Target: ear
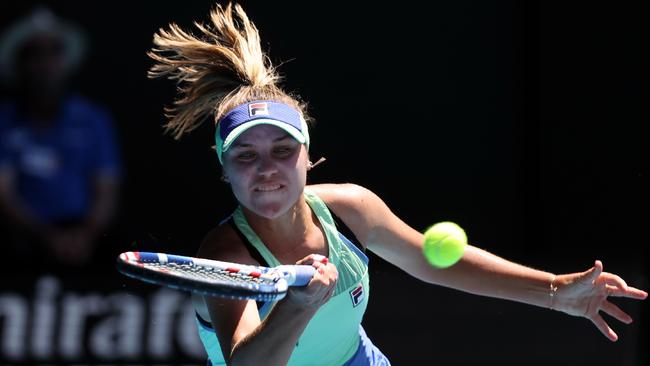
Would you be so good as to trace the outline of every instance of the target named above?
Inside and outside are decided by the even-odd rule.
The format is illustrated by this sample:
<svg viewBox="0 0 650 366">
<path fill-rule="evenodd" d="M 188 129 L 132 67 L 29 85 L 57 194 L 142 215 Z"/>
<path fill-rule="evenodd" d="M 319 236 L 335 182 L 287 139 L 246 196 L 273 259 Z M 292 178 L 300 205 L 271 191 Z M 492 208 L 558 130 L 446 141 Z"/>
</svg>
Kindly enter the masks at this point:
<svg viewBox="0 0 650 366">
<path fill-rule="evenodd" d="M 230 183 L 228 177 L 226 175 L 222 174 L 220 178 L 221 181 L 225 183 Z"/>
</svg>

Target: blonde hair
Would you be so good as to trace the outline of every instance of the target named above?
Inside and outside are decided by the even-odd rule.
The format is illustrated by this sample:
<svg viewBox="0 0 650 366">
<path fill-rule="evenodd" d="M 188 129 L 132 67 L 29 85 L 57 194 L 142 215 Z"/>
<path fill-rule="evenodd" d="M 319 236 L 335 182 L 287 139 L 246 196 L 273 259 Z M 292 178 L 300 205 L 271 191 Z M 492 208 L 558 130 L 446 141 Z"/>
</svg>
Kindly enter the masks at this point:
<svg viewBox="0 0 650 366">
<path fill-rule="evenodd" d="M 169 121 L 163 127 L 177 139 L 200 126 L 210 115 L 214 115 L 215 123 L 230 110 L 243 103 L 258 100 L 269 100 L 284 103 L 293 107 L 302 113 L 305 120 L 309 120 L 306 111 L 306 105 L 296 96 L 290 95 L 277 86 L 281 78 L 262 49 L 258 30 L 239 5 L 228 4 L 225 9 L 218 3 L 210 13 L 211 24 L 193 23 L 202 34 L 198 37 L 181 29 L 178 25 L 171 23 L 168 30 L 161 28 L 154 36 L 153 41 L 155 45 L 147 54 L 157 62 L 148 72 L 149 79 L 164 77 L 177 82 L 179 95 L 172 106 L 165 107 L 165 114 Z"/>
</svg>

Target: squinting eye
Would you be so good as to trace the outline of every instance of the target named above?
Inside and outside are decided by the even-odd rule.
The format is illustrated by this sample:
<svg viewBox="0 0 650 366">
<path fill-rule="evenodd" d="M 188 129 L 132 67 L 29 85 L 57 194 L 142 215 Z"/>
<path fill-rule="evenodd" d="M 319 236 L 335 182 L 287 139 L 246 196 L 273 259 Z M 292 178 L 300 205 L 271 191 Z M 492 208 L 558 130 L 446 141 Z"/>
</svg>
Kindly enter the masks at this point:
<svg viewBox="0 0 650 366">
<path fill-rule="evenodd" d="M 293 148 L 289 147 L 279 147 L 275 149 L 274 148 L 275 153 L 281 155 L 287 155 L 292 153 L 293 152 Z"/>
<path fill-rule="evenodd" d="M 239 160 L 251 160 L 255 158 L 255 153 L 251 152 L 243 152 L 239 154 L 238 153 L 237 158 Z"/>
</svg>

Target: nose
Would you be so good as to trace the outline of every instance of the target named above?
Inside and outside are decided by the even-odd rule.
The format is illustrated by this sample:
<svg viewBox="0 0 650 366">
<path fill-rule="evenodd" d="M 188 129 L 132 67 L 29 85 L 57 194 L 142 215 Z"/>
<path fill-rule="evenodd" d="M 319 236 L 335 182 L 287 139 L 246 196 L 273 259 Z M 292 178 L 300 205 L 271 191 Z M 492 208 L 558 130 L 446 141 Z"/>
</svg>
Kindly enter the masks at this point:
<svg viewBox="0 0 650 366">
<path fill-rule="evenodd" d="M 272 176 L 277 172 L 277 168 L 275 162 L 271 157 L 267 156 L 263 156 L 258 159 L 258 163 L 257 170 L 258 174 L 267 178 Z"/>
</svg>

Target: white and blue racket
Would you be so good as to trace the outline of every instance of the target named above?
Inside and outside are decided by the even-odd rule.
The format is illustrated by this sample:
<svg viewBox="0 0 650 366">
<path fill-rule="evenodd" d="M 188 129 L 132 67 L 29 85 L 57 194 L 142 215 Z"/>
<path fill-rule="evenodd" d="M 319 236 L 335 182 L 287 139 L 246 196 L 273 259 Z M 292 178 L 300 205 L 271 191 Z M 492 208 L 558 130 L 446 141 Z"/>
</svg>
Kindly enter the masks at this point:
<svg viewBox="0 0 650 366">
<path fill-rule="evenodd" d="M 117 267 L 120 272 L 130 277 L 153 284 L 204 295 L 246 300 L 273 301 L 283 298 L 288 290 L 289 286 L 303 286 L 309 283 L 314 274 L 315 267 L 307 265 L 286 265 L 275 267 L 267 267 L 247 265 L 170 254 L 149 252 L 131 252 L 123 252 L 118 256 Z"/>
</svg>

